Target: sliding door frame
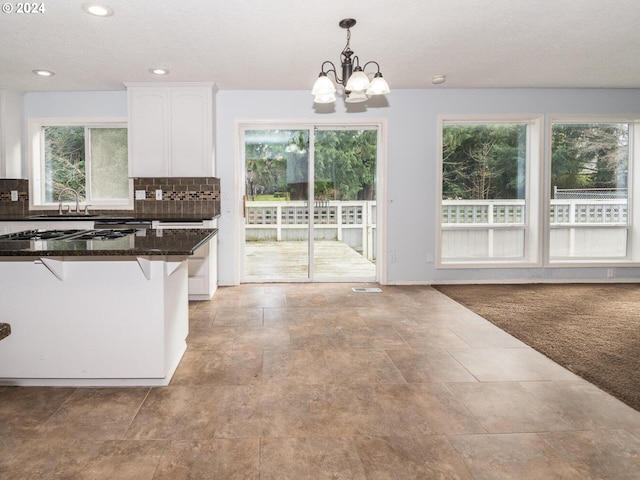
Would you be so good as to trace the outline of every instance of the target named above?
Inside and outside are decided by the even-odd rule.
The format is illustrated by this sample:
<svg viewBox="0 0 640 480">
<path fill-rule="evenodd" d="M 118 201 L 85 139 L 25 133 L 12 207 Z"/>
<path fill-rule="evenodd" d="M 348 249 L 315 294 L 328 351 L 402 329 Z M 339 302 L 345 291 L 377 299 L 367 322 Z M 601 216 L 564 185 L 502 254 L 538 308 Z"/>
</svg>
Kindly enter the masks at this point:
<svg viewBox="0 0 640 480">
<path fill-rule="evenodd" d="M 310 175 L 313 175 L 313 142 L 315 130 L 333 129 L 338 130 L 377 129 L 376 193 L 377 224 L 376 237 L 376 283 L 387 284 L 387 247 L 387 207 L 387 136 L 386 119 L 361 119 L 356 120 L 326 121 L 240 120 L 236 121 L 235 132 L 235 163 L 234 198 L 237 208 L 233 210 L 235 264 L 234 282 L 237 286 L 244 280 L 243 263 L 245 235 L 244 224 L 244 209 L 243 196 L 245 192 L 244 177 L 245 179 L 244 136 L 243 132 L 247 130 L 307 130 L 311 131 L 310 140 L 310 154 L 309 163 Z M 313 242 L 308 242 L 311 246 L 309 250 L 309 266 L 313 269 Z M 312 282 L 314 271 L 308 271 L 308 278 L 300 281 Z M 312 214 L 311 216 L 310 235 L 313 235 Z M 310 185 L 309 197 L 313 194 L 313 185 Z"/>
</svg>

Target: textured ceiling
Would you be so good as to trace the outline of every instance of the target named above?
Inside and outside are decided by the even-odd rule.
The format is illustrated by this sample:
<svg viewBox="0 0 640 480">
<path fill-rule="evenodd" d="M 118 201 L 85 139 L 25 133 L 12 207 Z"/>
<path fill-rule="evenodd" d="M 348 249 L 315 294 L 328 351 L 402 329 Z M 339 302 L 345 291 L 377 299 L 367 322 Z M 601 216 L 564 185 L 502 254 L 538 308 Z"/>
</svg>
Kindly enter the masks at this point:
<svg viewBox="0 0 640 480">
<path fill-rule="evenodd" d="M 311 87 L 325 59 L 337 63 L 346 41 L 346 32 L 337 25 L 342 18 L 355 17 L 358 23 L 352 28 L 351 47 L 362 61 L 377 60 L 392 89 L 492 87 L 640 87 L 640 67 L 639 0 L 398 0 L 321 0 L 105 0 L 116 11 L 114 16 L 106 18 L 91 17 L 80 9 L 84 0 L 42 0 L 46 13 L 0 13 L 0 87 L 26 91 L 123 90 L 122 82 L 145 81 L 214 81 L 221 90 L 305 90 Z M 56 71 L 54 78 L 40 78 L 31 73 L 36 67 Z M 147 72 L 150 67 L 167 67 L 171 73 L 161 79 Z M 430 79 L 436 74 L 446 74 L 446 84 L 434 87 Z"/>
</svg>

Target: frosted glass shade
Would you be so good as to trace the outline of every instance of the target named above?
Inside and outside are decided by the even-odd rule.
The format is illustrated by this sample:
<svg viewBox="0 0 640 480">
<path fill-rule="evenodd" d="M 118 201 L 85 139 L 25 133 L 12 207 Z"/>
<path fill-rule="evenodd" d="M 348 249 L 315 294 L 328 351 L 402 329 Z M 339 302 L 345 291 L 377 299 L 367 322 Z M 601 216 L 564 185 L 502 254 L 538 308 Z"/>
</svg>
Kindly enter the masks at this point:
<svg viewBox="0 0 640 480">
<path fill-rule="evenodd" d="M 365 93 L 368 95 L 377 95 L 386 94 L 390 92 L 390 88 L 389 88 L 388 84 L 381 74 L 377 73 L 371 82 L 370 86 Z"/>
<path fill-rule="evenodd" d="M 334 93 L 327 93 L 329 94 L 316 95 L 314 98 L 314 103 L 325 104 L 332 103 L 336 101 L 336 97 Z"/>
<path fill-rule="evenodd" d="M 315 96 L 319 96 L 333 94 L 336 92 L 335 86 L 329 77 L 325 73 L 321 73 L 313 86 L 311 94 Z"/>
<path fill-rule="evenodd" d="M 367 76 L 362 70 L 355 70 L 349 78 L 344 90 L 353 91 L 358 91 L 362 92 L 368 88 L 369 88 L 370 84 L 369 78 Z"/>
<path fill-rule="evenodd" d="M 366 94 L 362 91 L 351 91 L 348 95 L 345 100 L 346 103 L 358 103 L 365 102 L 368 98 Z"/>
</svg>

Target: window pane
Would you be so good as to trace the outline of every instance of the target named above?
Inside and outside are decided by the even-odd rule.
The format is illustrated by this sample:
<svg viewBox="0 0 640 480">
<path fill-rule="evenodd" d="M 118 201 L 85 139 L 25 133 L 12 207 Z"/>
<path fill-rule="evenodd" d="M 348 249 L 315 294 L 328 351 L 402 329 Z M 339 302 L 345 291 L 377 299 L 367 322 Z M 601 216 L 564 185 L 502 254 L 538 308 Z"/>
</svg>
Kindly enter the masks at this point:
<svg viewBox="0 0 640 480">
<path fill-rule="evenodd" d="M 123 128 L 92 128 L 91 133 L 91 192 L 90 197 L 92 201 L 100 201 L 128 199 L 129 193 L 128 172 L 127 129 Z"/>
<path fill-rule="evenodd" d="M 274 279 L 309 278 L 308 237 L 309 212 L 308 207 L 308 192 L 309 130 L 248 130 L 244 132 L 246 214 L 245 223 L 245 279 Z"/>
<path fill-rule="evenodd" d="M 527 124 L 506 124 L 444 125 L 442 135 L 442 220 L 441 257 L 443 261 L 467 259 L 523 259 L 526 254 L 525 248 L 526 198 Z"/>
<path fill-rule="evenodd" d="M 44 142 L 44 169 L 45 173 L 44 186 L 44 196 L 46 202 L 57 202 L 59 197 L 63 200 L 75 200 L 75 195 L 64 188 L 71 188 L 78 192 L 81 201 L 85 198 L 85 159 L 84 126 L 47 126 L 43 128 Z"/>
<path fill-rule="evenodd" d="M 377 130 L 325 130 L 317 129 L 315 133 L 314 152 L 314 262 L 316 278 L 349 277 L 375 277 L 376 193 Z M 326 258 L 342 259 L 342 263 L 330 262 Z"/>
<path fill-rule="evenodd" d="M 629 141 L 629 124 L 620 123 L 565 124 L 556 122 L 552 127 L 552 164 L 550 212 L 551 237 L 550 250 L 551 259 L 560 259 L 625 257 L 627 253 L 628 197 Z"/>
</svg>

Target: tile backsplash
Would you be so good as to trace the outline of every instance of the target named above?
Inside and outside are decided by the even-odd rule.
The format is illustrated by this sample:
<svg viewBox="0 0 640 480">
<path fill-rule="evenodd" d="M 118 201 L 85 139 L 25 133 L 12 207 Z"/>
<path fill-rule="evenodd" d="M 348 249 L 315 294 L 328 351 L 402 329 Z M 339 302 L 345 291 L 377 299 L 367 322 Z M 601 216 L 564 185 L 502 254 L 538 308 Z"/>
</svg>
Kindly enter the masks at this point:
<svg viewBox="0 0 640 480">
<path fill-rule="evenodd" d="M 134 212 L 136 216 L 186 218 L 214 218 L 220 214 L 220 179 L 215 177 L 154 177 L 152 178 L 134 178 Z M 29 182 L 25 179 L 6 179 L 0 178 L 0 214 L 15 216 L 27 216 L 34 213 L 29 211 Z M 126 211 L 118 210 L 114 211 L 95 209 L 91 209 L 93 213 L 124 215 Z M 144 191 L 144 199 L 137 200 L 135 195 L 135 191 Z M 17 201 L 12 201 L 11 191 L 17 191 Z M 156 199 L 156 190 L 162 190 L 161 199 Z"/>
<path fill-rule="evenodd" d="M 195 216 L 206 218 L 220 215 L 220 179 L 215 177 L 153 177 L 151 178 L 134 178 L 134 208 L 137 215 L 143 214 L 184 217 Z M 137 199 L 136 191 L 144 191 L 144 199 Z M 161 199 L 156 199 L 156 193 L 159 189 L 161 193 Z"/>
<path fill-rule="evenodd" d="M 0 178 L 0 211 L 6 214 L 20 216 L 20 215 L 25 216 L 29 214 L 29 182 L 25 179 L 10 179 Z M 17 192 L 17 200 L 12 200 L 12 191 Z"/>
</svg>

